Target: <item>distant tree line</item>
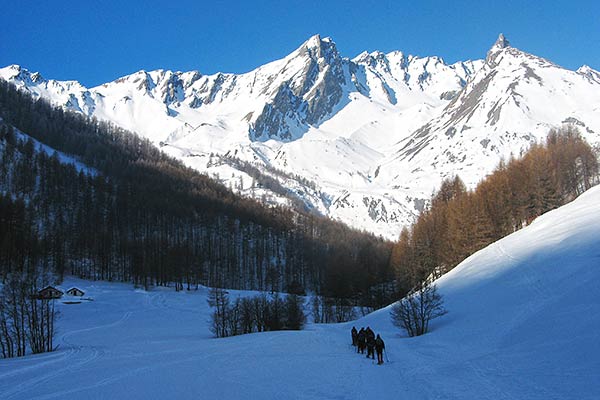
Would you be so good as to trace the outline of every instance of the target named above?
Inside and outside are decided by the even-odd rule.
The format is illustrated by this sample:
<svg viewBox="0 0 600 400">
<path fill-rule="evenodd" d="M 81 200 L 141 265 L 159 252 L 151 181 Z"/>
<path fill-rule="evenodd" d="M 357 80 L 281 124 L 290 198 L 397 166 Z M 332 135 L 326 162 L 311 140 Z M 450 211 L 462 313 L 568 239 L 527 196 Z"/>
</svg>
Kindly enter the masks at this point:
<svg viewBox="0 0 600 400">
<path fill-rule="evenodd" d="M 340 223 L 310 213 L 277 206 L 266 207 L 254 200 L 241 198 L 220 184 L 162 153 L 148 141 L 113 125 L 53 107 L 43 99 L 35 99 L 0 79 L 0 276 L 4 281 L 10 273 L 24 273 L 40 266 L 42 270 L 56 272 L 59 278 L 69 273 L 88 279 L 128 281 L 143 287 L 172 285 L 178 290 L 195 288 L 198 284 L 238 289 L 284 291 L 310 291 L 329 297 L 357 299 L 371 306 L 383 306 L 396 296 L 393 286 L 373 296 L 372 288 L 394 280 L 394 272 L 389 262 L 392 244 L 367 233 L 351 229 Z M 91 169 L 78 171 L 74 166 L 62 163 L 59 155 L 40 151 L 32 140 L 21 137 L 14 127 L 54 149 L 75 157 Z"/>
<path fill-rule="evenodd" d="M 458 176 L 443 182 L 439 191 L 434 195 L 428 208 L 423 211 L 412 226 L 402 230 L 398 242 L 394 245 L 390 261 L 397 274 L 400 293 L 412 291 L 428 279 L 437 277 L 452 269 L 470 255 L 488 245 L 529 224 L 537 217 L 572 200 L 598 182 L 598 159 L 591 147 L 582 139 L 578 131 L 571 125 L 549 132 L 545 143 L 533 145 L 523 157 L 503 162 L 472 191 L 468 191 Z"/>
<path fill-rule="evenodd" d="M 285 330 L 302 330 L 306 321 L 303 304 L 303 298 L 294 294 L 287 294 L 284 299 L 276 292 L 269 296 L 264 293 L 253 297 L 243 297 L 231 302 L 227 291 L 220 288 L 212 288 L 209 294 L 208 303 L 213 309 L 211 316 L 211 331 L 218 337 L 225 337 L 258 332 Z"/>
</svg>

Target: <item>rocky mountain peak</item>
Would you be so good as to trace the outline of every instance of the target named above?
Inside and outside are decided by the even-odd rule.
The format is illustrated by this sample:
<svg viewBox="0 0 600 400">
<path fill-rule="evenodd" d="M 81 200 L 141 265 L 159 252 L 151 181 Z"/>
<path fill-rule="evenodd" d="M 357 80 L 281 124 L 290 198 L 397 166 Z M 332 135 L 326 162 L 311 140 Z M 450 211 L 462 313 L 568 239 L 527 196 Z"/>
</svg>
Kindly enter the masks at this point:
<svg viewBox="0 0 600 400">
<path fill-rule="evenodd" d="M 321 38 L 320 34 L 316 34 L 312 36 L 300 47 L 315 48 L 316 48 L 320 47 L 321 43 Z"/>
<path fill-rule="evenodd" d="M 329 45 L 335 45 L 331 37 L 326 37 L 322 38 L 320 34 L 316 34 L 307 39 L 301 47 L 314 48 L 319 48 L 326 47 Z"/>
<path fill-rule="evenodd" d="M 16 64 L 12 64 L 4 68 L 5 69 L 8 71 L 13 71 L 17 73 L 21 71 L 21 66 Z"/>
<path fill-rule="evenodd" d="M 498 55 L 502 53 L 506 49 L 512 48 L 507 38 L 501 33 L 498 38 L 494 44 L 490 49 L 487 54 L 486 58 L 486 62 L 490 67 L 494 67 L 497 63 L 498 59 Z"/>
<path fill-rule="evenodd" d="M 585 76 L 588 79 L 597 83 L 600 83 L 600 72 L 597 71 L 593 69 L 587 65 L 583 65 L 582 67 L 578 68 L 576 72 L 580 74 Z"/>
<path fill-rule="evenodd" d="M 17 81 L 19 81 L 26 85 L 31 84 L 40 84 L 46 81 L 39 72 L 32 72 L 18 65 L 14 64 L 1 69 L 5 72 L 1 75 L 7 75 L 8 78 Z"/>
<path fill-rule="evenodd" d="M 285 68 L 280 71 L 285 80 L 278 82 L 271 92 L 273 96 L 264 107 L 249 130 L 250 137 L 254 140 L 265 140 L 272 138 L 288 141 L 301 137 L 310 125 L 318 124 L 329 114 L 342 98 L 342 87 L 346 83 L 343 70 L 343 60 L 337 50 L 335 43 L 329 38 L 323 38 L 319 35 L 314 35 L 301 45 L 298 49 L 285 59 L 286 63 Z"/>
<path fill-rule="evenodd" d="M 330 63 L 340 58 L 340 57 L 335 44 L 331 38 L 327 37 L 323 38 L 318 34 L 313 36 L 303 43 L 297 51 L 298 54 L 302 56 L 307 56 L 311 59 L 323 61 Z"/>
<path fill-rule="evenodd" d="M 510 46 L 510 42 L 506 38 L 503 33 L 500 33 L 498 38 L 495 43 L 493 47 L 503 49 Z"/>
</svg>

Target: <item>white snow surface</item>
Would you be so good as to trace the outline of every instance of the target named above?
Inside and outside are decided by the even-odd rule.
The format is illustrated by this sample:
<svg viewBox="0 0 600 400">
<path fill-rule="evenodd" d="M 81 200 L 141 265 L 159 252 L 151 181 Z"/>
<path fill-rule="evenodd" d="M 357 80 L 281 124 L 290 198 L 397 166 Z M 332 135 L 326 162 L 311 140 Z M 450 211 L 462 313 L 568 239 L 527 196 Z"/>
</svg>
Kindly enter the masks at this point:
<svg viewBox="0 0 600 400">
<path fill-rule="evenodd" d="M 212 338 L 208 328 L 210 310 L 206 302 L 208 289 L 177 293 L 170 289 L 136 290 L 127 284 L 86 281 L 70 278 L 60 287 L 78 286 L 95 300 L 69 305 L 59 303 L 58 350 L 53 353 L 0 361 L 0 396 L 3 400 L 76 398 L 95 399 L 205 399 L 401 399 L 600 399 L 600 212 L 600 187 L 595 187 L 570 204 L 539 217 L 533 224 L 479 251 L 436 282 L 450 313 L 434 321 L 430 334 L 409 339 L 390 323 L 389 306 L 354 322 L 332 325 L 308 325 L 304 331 L 261 333 L 221 339 Z M 350 344 L 350 326 L 370 326 L 386 340 L 388 362 L 380 366 L 353 351 Z M 230 291 L 231 298 L 252 293 Z"/>
<path fill-rule="evenodd" d="M 567 123 L 575 124 L 591 144 L 600 146 L 600 73 L 587 66 L 571 71 L 515 48 L 502 36 L 488 53 L 486 59 L 448 64 L 439 56 L 419 57 L 399 52 L 364 52 L 351 60 L 340 55 L 331 39 L 315 35 L 286 57 L 240 75 L 223 73 L 204 75 L 197 71 L 140 71 L 94 88 L 85 88 L 77 82 L 48 80 L 17 65 L 0 68 L 0 77 L 37 96 L 41 96 L 65 108 L 114 123 L 148 138 L 187 165 L 217 178 L 234 188 L 240 180 L 249 188 L 249 176 L 242 171 L 214 160 L 227 155 L 253 163 L 261 170 L 275 169 L 299 176 L 305 181 L 277 176 L 282 185 L 312 209 L 353 226 L 395 239 L 403 226 L 410 224 L 443 179 L 459 174 L 470 189 L 496 167 L 500 160 L 519 155 L 533 143 L 544 139 L 549 129 Z M 276 203 L 289 203 L 285 196 L 259 191 L 240 190 L 241 194 Z"/>
</svg>

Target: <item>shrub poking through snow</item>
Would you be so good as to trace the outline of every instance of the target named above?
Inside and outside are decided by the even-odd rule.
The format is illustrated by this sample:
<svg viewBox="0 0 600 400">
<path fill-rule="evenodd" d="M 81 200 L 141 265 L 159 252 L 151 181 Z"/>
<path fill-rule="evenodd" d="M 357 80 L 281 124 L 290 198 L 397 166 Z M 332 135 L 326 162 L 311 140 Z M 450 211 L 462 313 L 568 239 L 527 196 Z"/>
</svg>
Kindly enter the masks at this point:
<svg viewBox="0 0 600 400">
<path fill-rule="evenodd" d="M 391 312 L 392 322 L 397 326 L 405 330 L 410 337 L 419 336 L 428 332 L 430 321 L 447 313 L 443 305 L 443 298 L 437 291 L 436 286 L 432 283 L 428 282 L 424 282 L 419 285 L 405 297 L 397 302 L 392 308 Z"/>
</svg>

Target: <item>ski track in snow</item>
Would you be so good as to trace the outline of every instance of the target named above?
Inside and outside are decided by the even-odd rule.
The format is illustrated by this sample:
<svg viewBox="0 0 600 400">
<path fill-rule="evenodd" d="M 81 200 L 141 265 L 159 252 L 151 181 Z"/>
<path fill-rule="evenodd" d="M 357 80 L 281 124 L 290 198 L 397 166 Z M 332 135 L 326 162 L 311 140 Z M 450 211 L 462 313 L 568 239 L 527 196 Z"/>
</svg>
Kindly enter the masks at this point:
<svg viewBox="0 0 600 400">
<path fill-rule="evenodd" d="M 131 312 L 125 312 L 121 318 L 113 323 L 76 330 L 65 333 L 60 337 L 58 346 L 66 345 L 69 348 L 59 360 L 69 365 L 66 370 L 58 370 L 48 373 L 44 373 L 31 379 L 24 381 L 17 385 L 11 390 L 5 393 L 3 398 L 7 400 L 11 399 L 25 389 L 29 390 L 49 381 L 66 372 L 74 371 L 95 360 L 103 356 L 104 352 L 96 347 L 92 346 L 83 346 L 75 344 L 67 339 L 81 333 L 102 329 L 110 328 L 123 323 L 131 316 Z M 12 374 L 0 375 L 0 379 L 10 376 Z M 48 362 L 42 366 L 48 367 Z"/>
</svg>

